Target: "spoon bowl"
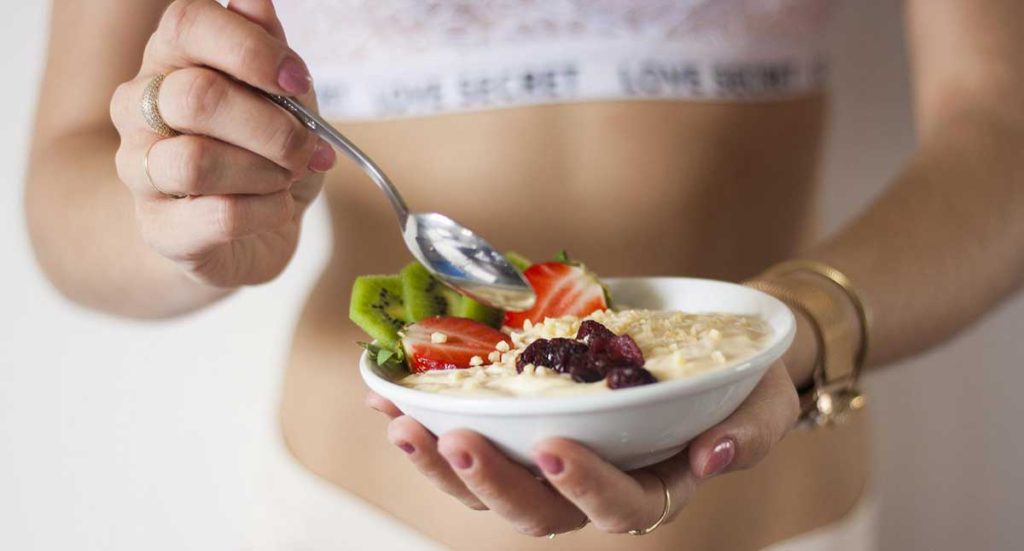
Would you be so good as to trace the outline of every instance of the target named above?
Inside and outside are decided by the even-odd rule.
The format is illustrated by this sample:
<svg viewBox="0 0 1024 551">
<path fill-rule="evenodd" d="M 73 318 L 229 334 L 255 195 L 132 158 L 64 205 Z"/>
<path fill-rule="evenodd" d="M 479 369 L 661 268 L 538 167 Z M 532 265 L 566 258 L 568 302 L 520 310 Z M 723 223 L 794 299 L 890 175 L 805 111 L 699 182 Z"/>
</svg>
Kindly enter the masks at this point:
<svg viewBox="0 0 1024 551">
<path fill-rule="evenodd" d="M 403 233 L 406 244 L 413 256 L 433 274 L 446 284 L 482 303 L 513 311 L 526 311 L 534 305 L 536 297 L 535 292 L 519 271 L 513 266 L 484 239 L 444 215 L 437 213 L 413 213 L 408 215 Z"/>
</svg>

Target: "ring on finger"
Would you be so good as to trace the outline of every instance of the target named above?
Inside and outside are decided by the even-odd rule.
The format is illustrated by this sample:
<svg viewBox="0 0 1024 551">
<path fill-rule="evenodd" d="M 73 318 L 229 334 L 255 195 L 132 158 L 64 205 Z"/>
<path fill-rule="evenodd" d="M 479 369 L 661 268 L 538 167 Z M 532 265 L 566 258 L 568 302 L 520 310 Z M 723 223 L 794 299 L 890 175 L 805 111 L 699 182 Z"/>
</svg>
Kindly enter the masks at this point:
<svg viewBox="0 0 1024 551">
<path fill-rule="evenodd" d="M 589 524 L 590 520 L 588 517 L 585 517 L 582 523 L 577 527 L 562 533 L 566 534 L 573 533 L 581 530 Z M 553 539 L 560 534 L 552 532 L 546 537 L 549 539 Z"/>
<path fill-rule="evenodd" d="M 671 509 L 671 494 L 668 486 L 663 477 L 653 471 L 647 471 L 652 475 L 661 483 L 664 493 L 664 507 L 661 515 L 657 521 L 647 528 L 641 529 L 636 529 L 628 531 L 629 535 L 640 536 L 650 534 L 664 523 L 668 516 Z"/>
<path fill-rule="evenodd" d="M 149 167 L 149 157 L 152 149 L 159 141 L 159 140 L 152 143 L 147 149 L 143 159 L 144 172 L 151 187 L 161 195 L 175 199 L 182 199 L 188 196 L 187 195 L 168 193 L 159 188 L 154 181 L 151 175 Z"/>
<path fill-rule="evenodd" d="M 158 74 L 149 81 L 144 89 L 140 105 L 142 114 L 145 121 L 151 130 L 162 137 L 173 137 L 179 134 L 178 132 L 169 126 L 163 118 L 160 112 L 158 103 L 160 87 L 166 76 L 165 74 Z"/>
</svg>

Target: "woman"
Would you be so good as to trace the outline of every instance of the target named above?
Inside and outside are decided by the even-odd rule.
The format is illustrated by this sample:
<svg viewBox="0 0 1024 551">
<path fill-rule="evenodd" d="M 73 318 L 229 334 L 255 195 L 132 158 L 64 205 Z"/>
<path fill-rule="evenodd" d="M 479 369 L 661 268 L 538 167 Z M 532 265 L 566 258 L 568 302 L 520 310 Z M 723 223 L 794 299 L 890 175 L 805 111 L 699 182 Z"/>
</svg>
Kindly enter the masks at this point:
<svg viewBox="0 0 1024 551">
<path fill-rule="evenodd" d="M 91 3 L 57 0 L 29 179 L 27 210 L 37 256 L 54 284 L 73 301 L 135 317 L 167 317 L 195 310 L 281 273 L 294 250 L 305 210 L 323 186 L 334 224 L 334 257 L 305 306 L 286 375 L 281 415 L 288 448 L 305 467 L 448 547 L 531 549 L 552 544 L 524 537 L 566 533 L 593 524 L 563 540 L 571 548 L 702 549 L 758 548 L 840 520 L 857 502 L 863 485 L 863 420 L 855 414 L 837 430 L 788 432 L 798 414 L 797 393 L 814 392 L 815 356 L 848 367 L 869 342 L 868 363 L 877 367 L 944 341 L 1017 289 L 1024 278 L 1023 103 L 1012 99 L 1024 83 L 1019 36 L 1024 7 L 1013 0 L 907 1 L 907 27 L 912 47 L 920 147 L 887 191 L 852 224 L 826 242 L 806 246 L 826 96 L 820 47 L 827 0 L 555 3 L 281 2 L 281 19 L 267 0 L 231 1 L 226 9 L 209 0 Z M 504 247 L 541 259 L 564 246 L 602 275 L 693 275 L 755 282 L 789 301 L 800 316 L 797 343 L 734 415 L 695 440 L 686 452 L 650 469 L 623 474 L 569 441 L 545 441 L 534 452 L 547 481 L 535 480 L 476 435 L 458 431 L 436 438 L 375 395 L 368 403 L 391 417 L 387 445 L 364 401 L 355 369 L 357 331 L 344 319 L 349 285 L 356 274 L 394 271 L 407 260 L 386 203 L 358 173 L 288 115 L 255 95 L 249 85 L 316 104 L 309 72 L 317 78 L 323 112 L 385 167 L 418 209 L 444 211 Z M 834 338 L 826 348 L 814 342 L 815 328 Z M 768 269 L 794 257 L 817 263 Z M 875 313 L 870 326 L 859 313 L 860 299 Z M 651 532 L 629 542 L 608 533 Z"/>
</svg>

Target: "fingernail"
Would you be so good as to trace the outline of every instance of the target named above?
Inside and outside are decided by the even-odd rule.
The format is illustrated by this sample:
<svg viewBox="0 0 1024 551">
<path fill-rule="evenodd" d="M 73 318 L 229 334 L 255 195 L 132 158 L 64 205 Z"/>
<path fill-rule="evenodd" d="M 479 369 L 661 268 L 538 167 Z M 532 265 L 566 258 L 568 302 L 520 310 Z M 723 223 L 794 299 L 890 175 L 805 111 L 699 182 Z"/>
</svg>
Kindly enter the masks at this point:
<svg viewBox="0 0 1024 551">
<path fill-rule="evenodd" d="M 559 457 L 546 453 L 540 453 L 536 459 L 538 465 L 546 474 L 556 475 L 562 473 L 564 466 L 562 461 Z"/>
<path fill-rule="evenodd" d="M 400 442 L 395 445 L 408 454 L 412 454 L 415 450 L 414 446 L 406 442 Z"/>
<path fill-rule="evenodd" d="M 295 57 L 289 56 L 284 59 L 279 68 L 278 79 L 278 84 L 287 92 L 294 95 L 298 95 L 306 93 L 310 88 L 312 84 L 312 79 L 304 64 Z"/>
<path fill-rule="evenodd" d="M 313 155 L 308 165 L 311 170 L 322 173 L 326 172 L 332 168 L 336 161 L 336 155 L 332 147 L 322 140 L 318 141 Z"/>
<path fill-rule="evenodd" d="M 714 446 L 709 457 L 706 461 L 702 469 L 701 478 L 708 478 L 724 471 L 732 462 L 735 456 L 735 451 L 736 447 L 735 442 L 732 438 L 728 437 L 719 440 Z"/>
<path fill-rule="evenodd" d="M 471 456 L 464 452 L 452 452 L 445 455 L 448 462 L 457 469 L 464 470 L 470 468 L 473 463 Z"/>
</svg>

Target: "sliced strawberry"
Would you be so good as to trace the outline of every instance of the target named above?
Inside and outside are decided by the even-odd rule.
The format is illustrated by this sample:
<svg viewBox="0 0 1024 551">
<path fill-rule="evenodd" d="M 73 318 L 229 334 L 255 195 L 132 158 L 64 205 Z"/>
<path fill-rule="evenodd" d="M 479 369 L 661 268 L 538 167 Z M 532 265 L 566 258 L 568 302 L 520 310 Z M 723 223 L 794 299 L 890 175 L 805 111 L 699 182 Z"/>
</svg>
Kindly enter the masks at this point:
<svg viewBox="0 0 1024 551">
<path fill-rule="evenodd" d="M 546 317 L 559 317 L 572 315 L 581 317 L 591 314 L 596 310 L 608 308 L 604 289 L 597 277 L 581 266 L 558 262 L 549 262 L 531 265 L 523 274 L 531 285 L 537 295 L 534 307 L 524 312 L 506 312 L 504 326 L 516 329 L 521 328 L 527 319 L 534 323 L 542 322 Z"/>
<path fill-rule="evenodd" d="M 486 361 L 489 354 L 494 351 L 498 342 L 503 341 L 511 345 L 509 336 L 485 324 L 465 318 L 436 316 L 423 319 L 405 328 L 404 335 L 401 340 L 410 371 L 414 373 L 433 370 L 468 368 L 473 357 L 477 356 Z M 443 342 L 434 342 L 431 336 L 437 333 L 444 335 Z"/>
</svg>

